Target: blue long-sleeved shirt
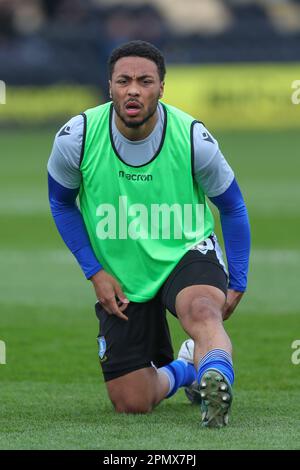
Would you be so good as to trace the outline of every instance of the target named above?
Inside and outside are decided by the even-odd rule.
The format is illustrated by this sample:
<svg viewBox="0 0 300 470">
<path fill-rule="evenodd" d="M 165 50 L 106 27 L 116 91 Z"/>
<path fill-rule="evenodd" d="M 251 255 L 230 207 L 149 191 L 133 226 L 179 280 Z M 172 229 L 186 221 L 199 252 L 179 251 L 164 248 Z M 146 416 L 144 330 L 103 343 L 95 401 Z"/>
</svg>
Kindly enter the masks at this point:
<svg viewBox="0 0 300 470">
<path fill-rule="evenodd" d="M 82 215 L 77 206 L 76 199 L 80 189 L 72 189 L 66 188 L 54 180 L 48 172 L 48 185 L 49 199 L 51 211 L 58 230 L 64 241 L 77 260 L 86 277 L 89 278 L 99 271 L 102 267 L 96 257 L 92 248 Z"/>
<path fill-rule="evenodd" d="M 247 279 L 249 263 L 250 247 L 250 228 L 247 210 L 239 187 L 235 178 L 228 189 L 222 194 L 218 196 L 209 198 L 219 210 L 228 266 L 229 276 L 229 288 L 238 291 L 245 292 L 247 285 Z"/>
</svg>

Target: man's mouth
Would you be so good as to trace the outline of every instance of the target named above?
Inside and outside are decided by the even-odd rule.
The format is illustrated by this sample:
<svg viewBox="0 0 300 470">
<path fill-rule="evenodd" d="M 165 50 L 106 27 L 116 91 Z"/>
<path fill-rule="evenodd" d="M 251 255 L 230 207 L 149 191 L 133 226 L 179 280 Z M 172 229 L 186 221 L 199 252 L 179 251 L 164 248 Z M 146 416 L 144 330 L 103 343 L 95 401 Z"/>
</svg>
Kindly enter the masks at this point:
<svg viewBox="0 0 300 470">
<path fill-rule="evenodd" d="M 127 115 L 133 117 L 137 115 L 140 111 L 142 107 L 142 106 L 139 102 L 135 101 L 128 101 L 125 106 L 125 110 Z"/>
</svg>

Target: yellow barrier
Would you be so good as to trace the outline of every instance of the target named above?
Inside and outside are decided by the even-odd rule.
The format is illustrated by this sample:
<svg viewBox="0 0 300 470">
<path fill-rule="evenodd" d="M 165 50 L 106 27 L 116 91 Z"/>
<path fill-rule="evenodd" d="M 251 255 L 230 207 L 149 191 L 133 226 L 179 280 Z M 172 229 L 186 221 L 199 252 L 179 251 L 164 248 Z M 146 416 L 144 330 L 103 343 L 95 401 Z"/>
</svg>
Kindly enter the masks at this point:
<svg viewBox="0 0 300 470">
<path fill-rule="evenodd" d="M 300 65 L 244 65 L 189 66 L 169 66 L 167 71 L 164 101 L 180 108 L 191 114 L 200 120 L 204 121 L 207 126 L 220 129 L 256 129 L 299 128 L 300 124 L 300 105 L 293 104 L 292 99 L 293 94 L 299 96 L 299 91 L 292 87 L 295 80 L 300 79 Z"/>
<path fill-rule="evenodd" d="M 6 90 L 6 104 L 0 106 L 0 124 L 16 123 L 21 125 L 32 124 L 41 124 L 59 121 L 63 122 L 67 119 L 83 111 L 88 108 L 96 105 L 101 100 L 101 96 L 97 96 L 97 90 L 84 86 L 59 85 L 46 87 L 15 87 L 7 85 Z"/>
<path fill-rule="evenodd" d="M 218 129 L 256 129 L 299 128 L 300 118 L 300 95 L 300 65 L 280 65 L 267 64 L 258 65 L 233 65 L 187 66 L 169 66 L 167 72 L 164 101 L 180 108 L 191 114 L 196 118 L 203 121 L 209 128 Z M 102 99 L 99 89 L 72 85 L 44 87 L 12 87 L 8 85 L 6 89 L 6 104 L 0 105 L 0 124 L 27 124 L 44 123 L 57 121 L 62 122 L 90 107 L 101 103 Z"/>
</svg>

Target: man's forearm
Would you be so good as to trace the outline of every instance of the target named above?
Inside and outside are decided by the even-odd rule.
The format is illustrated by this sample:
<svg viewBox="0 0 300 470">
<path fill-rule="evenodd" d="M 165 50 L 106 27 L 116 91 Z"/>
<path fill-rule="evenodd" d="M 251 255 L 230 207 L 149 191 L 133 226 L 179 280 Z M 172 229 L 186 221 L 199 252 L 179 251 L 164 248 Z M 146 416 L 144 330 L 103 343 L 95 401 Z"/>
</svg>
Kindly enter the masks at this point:
<svg viewBox="0 0 300 470">
<path fill-rule="evenodd" d="M 57 182 L 48 174 L 49 201 L 52 215 L 58 230 L 65 243 L 76 258 L 87 279 L 103 268 L 94 254 L 82 216 L 76 204 L 76 198 L 78 194 L 78 189 L 72 189 L 66 188 Z"/>
<path fill-rule="evenodd" d="M 247 287 L 247 279 L 249 262 L 250 248 L 250 228 L 247 211 L 241 192 L 235 179 L 228 189 L 222 195 L 210 198 L 211 200 L 219 209 L 222 229 L 225 247 L 229 273 L 229 288 L 237 291 L 244 292 Z"/>
</svg>

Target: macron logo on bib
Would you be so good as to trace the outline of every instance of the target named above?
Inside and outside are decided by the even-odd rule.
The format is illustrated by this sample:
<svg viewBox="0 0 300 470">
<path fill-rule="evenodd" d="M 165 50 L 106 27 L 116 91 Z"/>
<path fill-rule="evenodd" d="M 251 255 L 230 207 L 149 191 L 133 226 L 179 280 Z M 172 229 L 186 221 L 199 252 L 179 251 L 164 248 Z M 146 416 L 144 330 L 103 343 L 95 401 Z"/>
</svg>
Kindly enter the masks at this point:
<svg viewBox="0 0 300 470">
<path fill-rule="evenodd" d="M 151 181 L 153 180 L 153 176 L 150 174 L 143 174 L 125 173 L 124 171 L 120 170 L 119 173 L 119 177 L 122 178 L 126 178 L 127 180 L 138 181 L 146 182 L 147 181 Z"/>
</svg>

